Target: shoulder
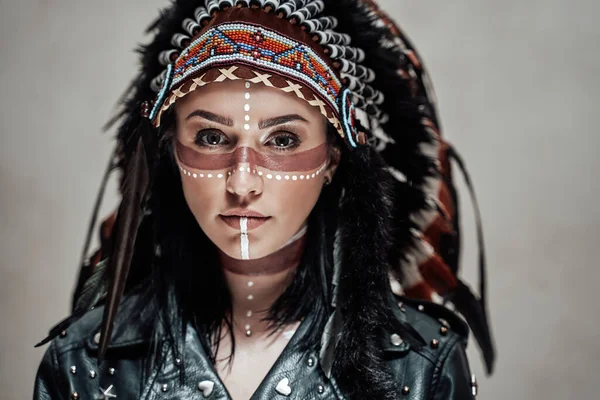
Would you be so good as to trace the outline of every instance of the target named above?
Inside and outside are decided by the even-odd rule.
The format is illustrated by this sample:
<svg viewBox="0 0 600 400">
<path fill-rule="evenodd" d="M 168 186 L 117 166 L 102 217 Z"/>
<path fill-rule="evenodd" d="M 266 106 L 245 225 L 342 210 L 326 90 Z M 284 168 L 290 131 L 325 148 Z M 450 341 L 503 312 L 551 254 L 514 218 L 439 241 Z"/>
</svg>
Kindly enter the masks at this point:
<svg viewBox="0 0 600 400">
<path fill-rule="evenodd" d="M 107 353 L 106 361 L 99 365 L 97 356 L 100 339 L 100 331 L 104 310 L 104 306 L 99 306 L 87 312 L 52 340 L 39 366 L 35 382 L 34 399 L 91 398 L 97 398 L 98 382 L 107 387 L 119 378 L 114 371 L 128 371 L 134 376 L 140 373 L 142 364 L 147 352 L 147 345 L 151 338 L 148 321 L 143 317 L 144 313 L 132 313 L 139 296 L 126 296 L 122 301 L 119 312 L 124 311 L 123 318 L 117 319 Z M 127 354 L 125 358 L 120 356 Z"/>
<path fill-rule="evenodd" d="M 438 349 L 451 342 L 461 342 L 466 345 L 469 334 L 469 329 L 465 321 L 451 310 L 441 305 L 427 301 L 422 301 L 411 299 L 401 296 L 395 296 L 396 300 L 396 304 L 394 308 L 396 318 L 409 324 L 427 343 L 431 349 Z"/>
<path fill-rule="evenodd" d="M 385 344 L 384 350 L 389 351 L 396 349 L 402 351 L 412 351 L 432 362 L 438 360 L 446 348 L 460 343 L 465 346 L 468 340 L 469 330 L 467 325 L 457 314 L 445 307 L 428 301 L 419 301 L 400 296 L 394 296 L 395 304 L 392 305 L 393 317 L 406 328 L 404 333 L 385 331 L 388 337 L 382 338 Z"/>
<path fill-rule="evenodd" d="M 100 333 L 102 321 L 104 313 L 104 305 L 100 305 L 91 309 L 64 330 L 52 341 L 51 345 L 58 356 L 67 352 L 83 348 L 93 351 L 97 349 L 100 339 Z M 119 347 L 125 345 L 140 343 L 145 342 L 149 340 L 149 329 L 151 322 L 146 314 L 135 310 L 140 303 L 140 296 L 136 294 L 125 296 L 124 297 L 119 307 L 118 315 L 115 322 L 112 336 L 109 348 Z"/>
<path fill-rule="evenodd" d="M 404 391 L 416 391 L 420 393 L 429 393 L 432 398 L 453 398 L 467 399 L 471 398 L 471 377 L 465 351 L 468 339 L 469 330 L 467 325 L 457 314 L 445 307 L 431 302 L 414 300 L 399 296 L 395 296 L 396 304 L 392 307 L 395 317 L 405 328 L 405 333 L 391 332 L 387 331 L 382 339 L 384 344 L 384 353 L 393 375 Z M 448 391 L 460 393 L 462 397 L 443 397 Z"/>
</svg>

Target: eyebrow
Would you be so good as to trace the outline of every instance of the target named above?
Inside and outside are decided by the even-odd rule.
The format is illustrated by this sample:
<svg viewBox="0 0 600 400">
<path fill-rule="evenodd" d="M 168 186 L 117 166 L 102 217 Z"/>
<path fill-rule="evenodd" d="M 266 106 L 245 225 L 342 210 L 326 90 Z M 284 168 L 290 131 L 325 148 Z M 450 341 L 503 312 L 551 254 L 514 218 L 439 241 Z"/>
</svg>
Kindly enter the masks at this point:
<svg viewBox="0 0 600 400">
<path fill-rule="evenodd" d="M 267 119 L 259 121 L 258 125 L 259 129 L 265 129 L 274 126 L 282 124 L 293 121 L 299 121 L 308 122 L 306 119 L 299 115 L 295 114 L 288 114 L 290 115 L 285 115 Z"/>
<path fill-rule="evenodd" d="M 231 118 L 230 118 L 219 115 L 203 110 L 198 109 L 189 114 L 186 118 L 186 120 L 195 117 L 200 117 L 210 121 L 214 122 L 231 127 L 235 124 Z"/>
</svg>

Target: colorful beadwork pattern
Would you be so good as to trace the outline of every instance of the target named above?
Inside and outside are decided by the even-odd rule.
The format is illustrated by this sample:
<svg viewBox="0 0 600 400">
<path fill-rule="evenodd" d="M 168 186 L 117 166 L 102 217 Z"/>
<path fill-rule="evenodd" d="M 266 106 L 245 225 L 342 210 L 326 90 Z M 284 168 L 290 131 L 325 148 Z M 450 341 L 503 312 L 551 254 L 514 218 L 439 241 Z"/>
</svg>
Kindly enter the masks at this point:
<svg viewBox="0 0 600 400">
<path fill-rule="evenodd" d="M 190 44 L 175 61 L 171 81 L 165 80 L 163 88 L 172 91 L 180 86 L 189 79 L 210 68 L 226 65 L 238 64 L 251 66 L 291 78 L 308 86 L 339 116 L 338 99 L 342 87 L 342 83 L 331 68 L 309 47 L 288 37 L 260 26 L 247 23 L 226 23 L 212 27 Z M 161 107 L 164 100 L 159 96 L 155 107 Z"/>
<path fill-rule="evenodd" d="M 244 23 L 226 23 L 210 29 L 193 42 L 175 62 L 174 76 L 171 89 L 196 72 L 204 68 L 224 62 L 229 64 L 233 61 L 239 61 L 289 75 L 311 85 L 324 99 L 329 101 L 334 108 L 338 94 L 341 88 L 341 83 L 325 62 L 311 49 L 305 45 L 280 34 L 255 25 Z"/>
</svg>

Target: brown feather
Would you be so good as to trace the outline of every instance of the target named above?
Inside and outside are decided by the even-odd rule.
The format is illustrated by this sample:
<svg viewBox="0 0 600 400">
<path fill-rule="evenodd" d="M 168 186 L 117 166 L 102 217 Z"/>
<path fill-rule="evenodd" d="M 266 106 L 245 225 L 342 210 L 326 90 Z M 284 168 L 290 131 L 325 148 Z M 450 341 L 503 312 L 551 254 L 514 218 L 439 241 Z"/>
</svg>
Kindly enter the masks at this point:
<svg viewBox="0 0 600 400">
<path fill-rule="evenodd" d="M 149 173 L 142 135 L 139 135 L 135 151 L 130 160 L 126 170 L 123 191 L 123 199 L 119 207 L 115 229 L 115 240 L 113 250 L 108 264 L 109 285 L 104 312 L 99 349 L 98 360 L 99 364 L 104 357 L 107 349 L 120 299 L 123 293 L 132 258 L 139 226 L 143 217 L 143 211 L 142 206 L 149 181 Z"/>
</svg>

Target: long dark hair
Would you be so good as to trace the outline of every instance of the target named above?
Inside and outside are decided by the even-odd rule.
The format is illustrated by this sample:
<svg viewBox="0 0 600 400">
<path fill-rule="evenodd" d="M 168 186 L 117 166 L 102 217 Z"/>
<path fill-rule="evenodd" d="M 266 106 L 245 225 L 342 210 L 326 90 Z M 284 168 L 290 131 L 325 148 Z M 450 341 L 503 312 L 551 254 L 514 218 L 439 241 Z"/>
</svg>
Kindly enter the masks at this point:
<svg viewBox="0 0 600 400">
<path fill-rule="evenodd" d="M 188 322 L 192 323 L 214 364 L 224 324 L 228 327 L 232 345 L 230 357 L 234 355 L 235 347 L 231 316 L 231 296 L 218 259 L 217 248 L 202 230 L 188 206 L 183 194 L 181 179 L 173 154 L 172 141 L 174 126 L 172 113 L 165 120 L 162 144 L 155 171 L 154 181 L 149 202 L 149 213 L 141 227 L 130 274 L 128 287 L 142 293 L 139 297 L 143 307 L 150 307 L 157 318 L 159 334 L 168 338 L 175 352 L 180 351 Z M 273 331 L 286 324 L 311 316 L 305 335 L 298 343 L 303 350 L 319 345 L 322 331 L 330 311 L 333 252 L 333 240 L 337 224 L 338 203 L 344 183 L 345 158 L 342 149 L 344 145 L 334 129 L 328 124 L 327 138 L 331 153 L 341 154 L 340 164 L 331 183 L 324 187 L 320 196 L 308 219 L 307 240 L 304 253 L 291 283 L 268 311 L 266 318 Z"/>
</svg>

